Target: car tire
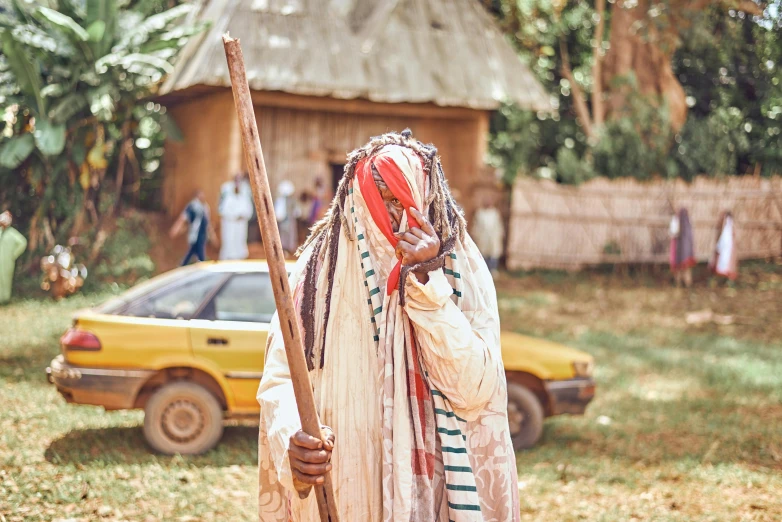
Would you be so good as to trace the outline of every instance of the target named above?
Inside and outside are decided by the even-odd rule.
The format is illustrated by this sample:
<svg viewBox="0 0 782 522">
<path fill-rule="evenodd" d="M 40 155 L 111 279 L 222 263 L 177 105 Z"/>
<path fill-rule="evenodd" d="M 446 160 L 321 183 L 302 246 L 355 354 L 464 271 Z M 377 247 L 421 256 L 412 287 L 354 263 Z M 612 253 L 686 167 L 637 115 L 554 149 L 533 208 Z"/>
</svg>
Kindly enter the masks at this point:
<svg viewBox="0 0 782 522">
<path fill-rule="evenodd" d="M 508 383 L 508 413 L 509 427 L 514 450 L 518 451 L 533 448 L 542 435 L 544 416 L 543 408 L 537 396 L 530 389 L 515 383 Z"/>
<path fill-rule="evenodd" d="M 216 397 L 206 389 L 194 383 L 183 381 L 176 381 L 165 385 L 155 391 L 146 404 L 143 432 L 148 444 L 155 450 L 164 454 L 175 454 L 192 455 L 204 453 L 214 447 L 221 438 L 223 431 L 223 414 L 222 409 Z"/>
</svg>

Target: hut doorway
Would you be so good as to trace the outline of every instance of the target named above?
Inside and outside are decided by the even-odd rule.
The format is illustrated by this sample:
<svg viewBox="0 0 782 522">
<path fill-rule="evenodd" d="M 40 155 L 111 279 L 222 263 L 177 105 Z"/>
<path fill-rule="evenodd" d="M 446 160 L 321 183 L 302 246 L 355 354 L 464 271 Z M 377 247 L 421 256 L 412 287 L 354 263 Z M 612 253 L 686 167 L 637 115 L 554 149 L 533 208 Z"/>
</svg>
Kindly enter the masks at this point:
<svg viewBox="0 0 782 522">
<path fill-rule="evenodd" d="M 331 181 L 331 188 L 333 193 L 336 193 L 337 188 L 342 177 L 344 172 L 345 163 L 330 163 Z"/>
</svg>

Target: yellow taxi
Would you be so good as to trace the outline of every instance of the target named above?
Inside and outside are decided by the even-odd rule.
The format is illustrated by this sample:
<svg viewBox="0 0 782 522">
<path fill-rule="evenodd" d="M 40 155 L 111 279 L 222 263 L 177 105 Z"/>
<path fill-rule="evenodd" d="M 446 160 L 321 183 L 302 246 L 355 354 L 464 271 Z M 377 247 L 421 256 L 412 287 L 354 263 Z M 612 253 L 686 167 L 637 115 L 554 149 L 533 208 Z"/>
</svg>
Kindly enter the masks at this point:
<svg viewBox="0 0 782 522">
<path fill-rule="evenodd" d="M 143 432 L 152 449 L 164 453 L 196 454 L 207 451 L 220 441 L 224 419 L 257 418 L 260 410 L 255 397 L 263 369 L 266 337 L 275 306 L 267 264 L 261 261 L 209 262 L 179 268 L 154 278 L 94 308 L 77 313 L 71 326 L 60 339 L 61 352 L 47 369 L 48 379 L 69 403 L 103 406 L 106 410 L 143 409 L 145 413 Z M 510 432 L 516 449 L 531 448 L 541 437 L 544 417 L 565 413 L 582 414 L 594 395 L 593 358 L 585 353 L 559 344 L 504 331 L 500 340 L 508 383 Z"/>
</svg>

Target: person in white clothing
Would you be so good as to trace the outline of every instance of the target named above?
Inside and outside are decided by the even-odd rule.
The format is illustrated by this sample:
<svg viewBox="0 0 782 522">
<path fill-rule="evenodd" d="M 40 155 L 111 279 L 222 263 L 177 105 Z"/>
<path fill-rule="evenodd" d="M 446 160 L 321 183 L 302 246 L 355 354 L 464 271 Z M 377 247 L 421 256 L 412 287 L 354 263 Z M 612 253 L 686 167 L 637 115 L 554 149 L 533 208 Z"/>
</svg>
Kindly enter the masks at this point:
<svg viewBox="0 0 782 522">
<path fill-rule="evenodd" d="M 499 211 L 493 204 L 490 198 L 486 197 L 483 201 L 483 205 L 475 213 L 472 224 L 472 236 L 479 250 L 483 256 L 492 274 L 496 273 L 498 266 L 499 259 L 502 255 L 503 251 L 503 246 L 504 228 L 502 218 Z"/>
<path fill-rule="evenodd" d="M 274 202 L 274 208 L 279 230 L 280 237 L 283 250 L 288 254 L 294 254 L 298 247 L 298 226 L 297 203 L 294 197 L 295 191 L 295 186 L 288 180 L 284 180 L 279 183 L 277 190 L 277 197 Z"/>
<path fill-rule="evenodd" d="M 717 239 L 714 254 L 709 266 L 715 274 L 725 277 L 732 281 L 736 279 L 738 275 L 738 265 L 735 241 L 735 227 L 733 217 L 731 211 L 726 211 L 721 214 L 717 226 Z"/>
<path fill-rule="evenodd" d="M 248 182 L 243 174 L 237 174 L 233 180 L 225 182 L 221 187 L 220 200 L 218 208 L 221 221 L 221 247 L 219 255 L 219 260 L 230 260 L 245 259 L 249 256 L 247 242 L 248 224 L 253 214 L 253 207 L 251 191 Z"/>
</svg>

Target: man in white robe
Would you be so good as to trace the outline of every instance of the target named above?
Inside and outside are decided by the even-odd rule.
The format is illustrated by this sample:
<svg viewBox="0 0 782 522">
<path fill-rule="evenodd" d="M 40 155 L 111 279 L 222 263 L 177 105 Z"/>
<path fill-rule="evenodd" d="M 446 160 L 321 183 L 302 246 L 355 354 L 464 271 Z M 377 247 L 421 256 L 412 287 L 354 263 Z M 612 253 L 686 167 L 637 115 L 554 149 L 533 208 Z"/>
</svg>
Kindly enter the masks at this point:
<svg viewBox="0 0 782 522">
<path fill-rule="evenodd" d="M 233 180 L 224 183 L 221 188 L 220 201 L 218 208 L 221 221 L 221 246 L 219 256 L 219 260 L 233 260 L 246 259 L 248 255 L 247 237 L 248 231 L 248 224 L 253 214 L 252 197 L 249 184 L 242 174 L 237 174 Z"/>
</svg>

